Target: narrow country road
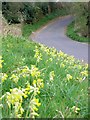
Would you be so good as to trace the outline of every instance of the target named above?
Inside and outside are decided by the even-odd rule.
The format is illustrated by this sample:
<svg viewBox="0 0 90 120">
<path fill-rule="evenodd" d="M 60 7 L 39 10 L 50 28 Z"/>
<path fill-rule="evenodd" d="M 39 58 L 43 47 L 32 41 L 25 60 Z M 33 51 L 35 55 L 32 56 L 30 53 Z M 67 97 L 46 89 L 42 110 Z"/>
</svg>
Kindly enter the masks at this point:
<svg viewBox="0 0 90 120">
<path fill-rule="evenodd" d="M 73 55 L 76 59 L 83 60 L 84 60 L 85 63 L 88 63 L 88 47 L 90 47 L 88 44 L 84 43 L 82 43 L 75 41 L 72 40 L 65 35 L 65 29 L 68 24 L 73 20 L 73 17 L 71 16 L 67 16 L 63 18 L 59 18 L 49 24 L 48 24 L 41 29 L 31 35 L 31 39 L 39 43 L 41 43 L 49 47 L 55 47 L 59 52 L 60 50 L 69 55 Z"/>
</svg>

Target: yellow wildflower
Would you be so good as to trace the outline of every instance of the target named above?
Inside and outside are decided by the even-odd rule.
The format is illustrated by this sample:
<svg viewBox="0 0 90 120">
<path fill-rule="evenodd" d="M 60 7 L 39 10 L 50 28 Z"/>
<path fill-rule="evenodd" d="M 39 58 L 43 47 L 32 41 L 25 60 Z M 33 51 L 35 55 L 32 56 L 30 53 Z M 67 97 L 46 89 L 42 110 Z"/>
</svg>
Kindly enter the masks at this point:
<svg viewBox="0 0 90 120">
<path fill-rule="evenodd" d="M 36 80 L 34 80 L 33 83 L 34 87 L 36 84 Z"/>
<path fill-rule="evenodd" d="M 35 106 L 33 107 L 34 111 L 38 111 L 38 108 Z"/>
<path fill-rule="evenodd" d="M 69 74 L 66 75 L 66 76 L 68 80 L 71 80 L 72 78 L 73 77 Z"/>
<path fill-rule="evenodd" d="M 3 83 L 8 77 L 9 76 L 5 73 L 0 73 L 0 76 Z"/>
<path fill-rule="evenodd" d="M 34 98 L 33 100 L 35 105 L 36 104 L 38 107 L 42 104 L 40 102 L 39 104 L 39 99 Z"/>
<path fill-rule="evenodd" d="M 52 81 L 54 79 L 55 75 L 54 71 L 51 71 L 49 75 L 50 75 L 50 81 Z"/>
<path fill-rule="evenodd" d="M 79 113 L 80 109 L 81 108 L 79 108 L 75 106 L 74 105 L 71 109 L 77 114 Z"/>
<path fill-rule="evenodd" d="M 43 88 L 44 87 L 43 80 L 42 79 L 38 79 L 37 81 L 37 85 L 40 89 L 40 87 Z"/>
<path fill-rule="evenodd" d="M 2 60 L 2 56 L 0 56 L 0 68 L 2 68 L 2 62 L 5 60 Z"/>
<path fill-rule="evenodd" d="M 64 68 L 65 66 L 62 62 L 60 65 L 61 68 Z"/>
<path fill-rule="evenodd" d="M 42 61 L 42 55 L 39 50 L 37 46 L 34 47 L 36 47 L 35 52 L 34 58 L 38 59 L 37 60 L 38 63 L 41 59 Z"/>
<path fill-rule="evenodd" d="M 16 84 L 18 82 L 19 78 L 17 75 L 13 74 L 12 74 L 11 78 L 9 79 L 12 79 Z"/>
<path fill-rule="evenodd" d="M 84 70 L 86 71 L 83 71 L 80 73 L 84 76 L 88 76 L 88 71 Z"/>
<path fill-rule="evenodd" d="M 31 68 L 31 75 L 32 77 L 36 77 L 36 78 L 40 76 L 40 71 L 38 71 L 38 68 L 34 65 L 32 65 Z"/>
</svg>

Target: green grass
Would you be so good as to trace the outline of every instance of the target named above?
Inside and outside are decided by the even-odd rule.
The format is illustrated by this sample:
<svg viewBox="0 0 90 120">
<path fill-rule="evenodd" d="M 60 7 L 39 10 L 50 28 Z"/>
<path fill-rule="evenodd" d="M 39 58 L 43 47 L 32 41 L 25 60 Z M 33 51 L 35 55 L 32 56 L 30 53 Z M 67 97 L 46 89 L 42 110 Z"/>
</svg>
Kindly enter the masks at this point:
<svg viewBox="0 0 90 120">
<path fill-rule="evenodd" d="M 39 114 L 39 118 L 54 118 L 54 117 L 58 118 L 62 118 L 63 116 L 66 118 L 87 118 L 88 116 L 88 98 L 87 91 L 88 85 L 87 76 L 85 72 L 87 69 L 86 65 L 77 60 L 72 57 L 65 54 L 61 52 L 57 52 L 54 48 L 50 48 L 50 49 L 40 44 L 36 44 L 35 42 L 27 40 L 26 38 L 20 38 L 11 36 L 7 36 L 2 38 L 2 53 L 4 62 L 3 63 L 3 67 L 2 72 L 7 73 L 9 77 L 10 76 L 12 71 L 16 69 L 26 65 L 31 69 L 31 65 L 36 65 L 36 66 L 40 71 L 41 69 L 41 76 L 40 76 L 43 80 L 44 84 L 44 88 L 41 89 L 41 93 L 38 96 L 39 100 L 40 98 L 41 105 L 38 112 Z M 10 92 L 10 88 L 18 87 L 15 83 L 12 87 L 12 83 L 13 82 L 8 79 L 2 83 L 3 90 L 1 94 L 5 94 L 7 91 Z M 18 84 L 20 88 L 21 87 L 25 87 L 26 81 L 30 82 L 31 78 L 31 77 L 27 79 L 19 80 Z M 6 108 L 2 110 L 2 113 L 3 117 L 10 117 L 10 113 L 5 111 L 6 110 L 7 110 L 5 105 L 4 107 Z M 27 110 L 28 107 L 27 100 L 23 100 L 23 108 Z M 50 72 L 54 70 L 55 76 L 54 78 L 51 82 L 50 77 Z M 77 110 L 77 114 L 75 110 L 76 109 L 72 109 L 73 105 L 80 109 L 80 111 Z M 38 54 L 37 58 L 34 57 L 35 53 L 38 49 Z M 71 79 L 68 80 L 67 76 L 68 74 L 72 76 Z M 37 61 L 39 58 L 41 54 L 41 59 L 38 63 Z M 84 71 L 84 73 L 83 74 L 80 72 Z M 25 113 L 24 113 L 22 117 L 24 117 Z M 29 98 L 31 96 L 28 96 L 28 100 Z M 37 50 L 36 49 L 35 45 L 36 47 L 37 45 Z"/>
<path fill-rule="evenodd" d="M 72 40 L 76 40 L 76 41 L 89 43 L 90 42 L 89 38 L 83 37 L 84 36 L 79 36 L 75 30 L 74 32 L 74 21 L 67 26 L 67 30 L 66 35 L 72 39 Z"/>
<path fill-rule="evenodd" d="M 38 29 L 42 26 L 49 22 L 51 20 L 57 17 L 66 15 L 69 13 L 64 9 L 60 9 L 62 10 L 57 10 L 52 13 L 51 13 L 47 15 L 37 22 L 32 25 L 33 24 L 24 24 L 22 31 L 22 35 L 25 37 L 29 37 L 32 32 Z"/>
</svg>

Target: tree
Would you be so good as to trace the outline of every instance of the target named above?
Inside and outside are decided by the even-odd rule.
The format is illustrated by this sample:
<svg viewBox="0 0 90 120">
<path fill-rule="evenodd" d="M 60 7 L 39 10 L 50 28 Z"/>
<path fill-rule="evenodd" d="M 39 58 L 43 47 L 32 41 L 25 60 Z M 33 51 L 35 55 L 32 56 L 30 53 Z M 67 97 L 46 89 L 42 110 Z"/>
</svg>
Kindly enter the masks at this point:
<svg viewBox="0 0 90 120">
<path fill-rule="evenodd" d="M 84 36 L 88 36 L 88 27 L 87 23 L 88 19 L 87 20 L 88 14 L 88 3 L 84 2 L 86 3 L 82 2 L 77 2 L 79 3 L 75 2 L 77 3 L 72 3 L 71 8 L 71 13 L 74 14 L 75 18 L 75 26 L 74 27 L 75 31 L 76 31 L 80 34 Z"/>
</svg>

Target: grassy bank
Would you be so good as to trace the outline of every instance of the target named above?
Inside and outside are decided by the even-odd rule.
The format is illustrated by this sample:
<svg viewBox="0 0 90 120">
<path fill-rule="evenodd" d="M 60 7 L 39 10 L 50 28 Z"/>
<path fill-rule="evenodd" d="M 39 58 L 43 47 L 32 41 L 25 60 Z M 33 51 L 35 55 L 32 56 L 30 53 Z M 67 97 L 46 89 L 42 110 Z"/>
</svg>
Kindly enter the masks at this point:
<svg viewBox="0 0 90 120">
<path fill-rule="evenodd" d="M 85 65 L 76 60 L 75 59 L 74 57 L 70 56 L 67 55 L 62 52 L 58 52 L 53 48 L 49 48 L 44 46 L 40 44 L 37 44 L 22 37 L 22 38 L 15 37 L 11 36 L 7 36 L 2 38 L 2 49 L 3 65 L 2 72 L 6 74 L 0 74 L 1 79 L 2 77 L 2 89 L 3 87 L 2 94 L 2 104 L 0 107 L 2 106 L 2 117 L 8 117 L 6 118 L 15 117 L 30 117 L 32 112 L 32 108 L 33 108 L 35 116 L 41 118 L 87 118 L 88 116 L 88 100 L 87 89 L 88 85 L 87 76 L 88 71 L 87 69 L 87 65 Z M 33 99 L 33 104 L 31 104 L 32 98 L 32 96 L 39 99 L 39 102 L 37 99 Z M 40 88 L 40 91 L 38 88 L 44 84 L 45 85 Z M 37 87 L 37 94 L 35 94 L 35 91 Z M 14 103 L 18 103 L 17 109 L 15 109 L 17 104 Z M 30 105 L 34 105 L 34 107 L 32 106 Z M 6 76 L 4 75 L 7 74 Z M 18 88 L 16 89 L 13 88 Z M 13 93 L 14 90 L 14 95 Z"/>
<path fill-rule="evenodd" d="M 72 39 L 73 40 L 80 41 L 78 42 L 83 42 L 90 43 L 90 42 L 89 38 L 83 37 L 84 36 L 79 36 L 77 32 L 75 31 L 74 30 L 74 21 L 67 26 L 67 30 L 66 35 Z"/>
<path fill-rule="evenodd" d="M 33 24 L 24 24 L 22 31 L 22 35 L 25 37 L 29 37 L 32 32 L 38 29 L 47 23 L 51 20 L 52 20 L 57 17 L 66 15 L 69 13 L 64 9 L 60 9 L 62 10 L 57 10 L 52 13 L 47 15 L 37 22 L 32 25 Z"/>
</svg>

